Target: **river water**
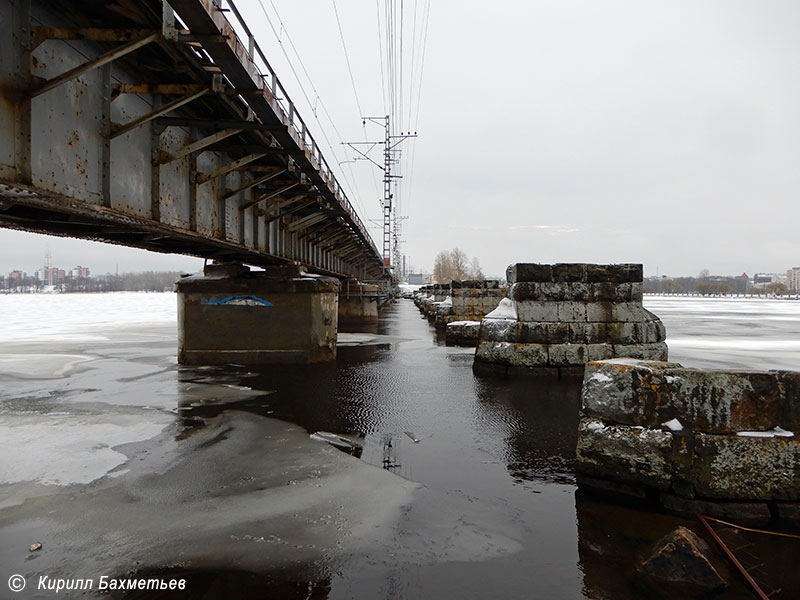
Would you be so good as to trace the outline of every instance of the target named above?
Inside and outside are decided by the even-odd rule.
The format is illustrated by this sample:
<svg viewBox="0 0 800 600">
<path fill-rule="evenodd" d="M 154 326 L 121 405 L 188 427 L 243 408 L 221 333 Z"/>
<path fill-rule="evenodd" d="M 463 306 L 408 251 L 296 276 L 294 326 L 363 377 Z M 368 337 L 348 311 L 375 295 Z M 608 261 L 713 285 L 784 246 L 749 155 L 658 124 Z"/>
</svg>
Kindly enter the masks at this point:
<svg viewBox="0 0 800 600">
<path fill-rule="evenodd" d="M 270 368 L 182 368 L 175 363 L 176 298 L 171 294 L 0 296 L 0 539 L 0 586 L 12 573 L 26 576 L 30 586 L 18 597 L 53 598 L 54 592 L 34 589 L 37 578 L 123 576 L 133 573 L 186 578 L 188 590 L 180 597 L 381 598 L 467 598 L 628 599 L 644 597 L 633 572 L 652 544 L 679 523 L 700 531 L 694 522 L 657 512 L 610 504 L 577 492 L 573 472 L 581 381 L 477 378 L 471 371 L 473 349 L 448 348 L 408 299 L 387 307 L 373 330 L 342 336 L 338 361 L 331 365 Z M 652 296 L 644 304 L 666 322 L 671 359 L 687 366 L 800 370 L 800 301 L 706 299 Z M 766 575 L 778 598 L 793 598 L 799 588 L 800 552 L 793 541 L 750 540 L 771 566 Z M 349 454 L 309 435 L 322 430 L 354 441 Z M 733 575 L 721 599 L 750 598 L 748 590 Z M 38 540 L 44 548 L 30 553 L 27 547 Z"/>
</svg>

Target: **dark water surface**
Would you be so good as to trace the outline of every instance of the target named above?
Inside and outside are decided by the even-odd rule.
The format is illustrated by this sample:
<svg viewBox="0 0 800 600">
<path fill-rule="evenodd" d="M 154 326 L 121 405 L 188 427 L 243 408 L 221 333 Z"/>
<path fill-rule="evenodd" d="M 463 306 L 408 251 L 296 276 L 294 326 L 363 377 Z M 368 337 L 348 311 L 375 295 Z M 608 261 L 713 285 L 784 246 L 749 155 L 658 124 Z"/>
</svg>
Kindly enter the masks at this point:
<svg viewBox="0 0 800 600">
<path fill-rule="evenodd" d="M 327 431 L 363 438 L 362 460 L 424 485 L 424 489 L 406 509 L 390 540 L 381 540 L 369 554 L 332 557 L 311 581 L 292 582 L 292 574 L 272 583 L 285 597 L 344 598 L 540 598 L 634 599 L 651 595 L 635 577 L 635 570 L 655 542 L 679 524 L 705 535 L 697 522 L 636 507 L 622 506 L 579 493 L 574 483 L 574 452 L 580 403 L 581 379 L 507 379 L 475 377 L 471 371 L 474 349 L 448 348 L 409 300 L 386 307 L 374 332 L 388 337 L 390 346 L 342 348 L 335 366 L 263 368 L 246 385 L 271 393 L 255 410 L 301 425 L 310 432 Z M 778 561 L 769 576 L 774 588 L 790 586 L 773 598 L 795 598 L 789 591 L 797 581 L 786 564 L 800 564 L 797 544 L 783 540 L 765 543 L 756 536 L 759 553 Z M 730 588 L 718 598 L 752 598 L 752 593 L 733 575 Z"/>
<path fill-rule="evenodd" d="M 336 364 L 298 367 L 188 369 L 175 365 L 173 319 L 167 310 L 151 328 L 116 334 L 106 341 L 89 336 L 62 343 L 21 342 L 0 366 L 0 444 L 4 457 L 0 467 L 0 597 L 55 598 L 54 593 L 27 591 L 11 596 L 3 582 L 11 573 L 58 576 L 143 575 L 187 578 L 186 593 L 134 592 L 117 598 L 265 598 L 396 599 L 505 598 L 628 600 L 653 596 L 640 587 L 634 571 L 654 543 L 680 523 L 705 536 L 699 523 L 639 507 L 623 506 L 579 493 L 573 481 L 581 380 L 477 378 L 471 371 L 474 349 L 447 348 L 409 300 L 385 307 L 376 327 L 340 346 Z M 777 599 L 800 598 L 800 540 L 743 532 L 736 536 L 766 563 L 764 574 Z M 702 317 L 662 300 L 668 333 L 685 340 Z M 352 441 L 351 455 L 309 438 L 309 433 L 332 432 Z M 716 597 L 726 600 L 754 597 L 737 575 L 729 573 L 730 588 Z M 769 327 L 755 326 L 761 344 L 780 339 L 784 321 L 769 321 Z M 114 301 L 123 315 L 141 297 L 91 299 L 99 305 Z M 691 365 L 693 347 L 683 344 L 681 360 Z M 27 545 L 39 540 L 44 550 L 29 555 Z M 65 299 L 78 314 L 82 300 Z M 157 314 L 161 299 L 150 299 Z M 755 312 L 741 319 L 758 322 Z"/>
</svg>

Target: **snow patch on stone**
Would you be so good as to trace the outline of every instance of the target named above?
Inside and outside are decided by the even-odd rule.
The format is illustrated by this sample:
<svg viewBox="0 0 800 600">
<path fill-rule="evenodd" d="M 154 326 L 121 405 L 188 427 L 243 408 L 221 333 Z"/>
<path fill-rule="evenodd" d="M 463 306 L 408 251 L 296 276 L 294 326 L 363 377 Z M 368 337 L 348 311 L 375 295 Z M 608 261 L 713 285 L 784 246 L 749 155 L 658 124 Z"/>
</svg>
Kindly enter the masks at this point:
<svg viewBox="0 0 800 600">
<path fill-rule="evenodd" d="M 776 438 L 774 437 L 789 438 L 794 437 L 795 433 L 785 430 L 780 427 L 776 427 L 772 430 L 764 431 L 744 431 L 736 432 L 736 435 L 741 437 L 762 438 Z"/>
<path fill-rule="evenodd" d="M 673 431 L 682 431 L 683 427 L 680 421 L 676 418 L 673 419 L 661 424 L 662 426 L 667 428 Z"/>
<path fill-rule="evenodd" d="M 518 318 L 515 304 L 510 298 L 503 298 L 495 309 L 486 315 L 483 319 L 510 319 L 517 320 Z"/>
<path fill-rule="evenodd" d="M 613 378 L 601 372 L 597 372 L 590 377 L 587 381 L 594 381 L 604 383 L 613 382 L 614 380 Z"/>
</svg>

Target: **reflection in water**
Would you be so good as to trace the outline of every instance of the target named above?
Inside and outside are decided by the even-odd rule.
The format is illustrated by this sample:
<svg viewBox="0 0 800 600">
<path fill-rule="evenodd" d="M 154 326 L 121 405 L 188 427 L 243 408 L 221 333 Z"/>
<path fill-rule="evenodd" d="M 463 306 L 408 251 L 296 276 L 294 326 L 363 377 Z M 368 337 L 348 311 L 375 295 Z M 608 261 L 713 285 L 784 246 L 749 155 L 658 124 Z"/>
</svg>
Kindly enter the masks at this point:
<svg viewBox="0 0 800 600">
<path fill-rule="evenodd" d="M 341 349 L 336 365 L 265 367 L 248 371 L 239 382 L 268 394 L 224 407 L 193 407 L 188 413 L 203 417 L 223 408 L 246 410 L 296 423 L 308 430 L 364 436 L 363 460 L 425 485 L 430 494 L 409 512 L 385 551 L 396 557 L 395 562 L 355 556 L 341 564 L 333 579 L 314 583 L 313 592 L 334 598 L 385 596 L 401 598 L 490 597 L 606 598 L 631 599 L 646 595 L 634 572 L 654 543 L 679 524 L 691 527 L 703 537 L 700 526 L 684 519 L 655 512 L 613 504 L 575 492 L 574 465 L 581 378 L 544 378 L 508 379 L 475 377 L 471 370 L 474 349 L 449 348 L 408 301 L 386 308 L 372 332 L 388 337 L 392 343 Z M 457 560 L 448 548 L 459 533 L 475 529 L 467 535 L 470 563 Z M 728 578 L 732 585 L 720 598 L 747 597 L 747 592 L 735 575 Z M 508 549 L 487 551 L 481 558 L 480 536 Z M 509 530 L 515 542 L 500 542 Z M 502 468 L 507 476 L 499 478 L 494 466 Z M 799 562 L 784 557 L 779 564 Z M 416 556 L 429 556 L 421 564 Z"/>
<path fill-rule="evenodd" d="M 476 427 L 498 433 L 505 431 L 501 439 L 504 443 L 503 458 L 512 477 L 518 482 L 534 480 L 573 483 L 575 448 L 577 441 L 578 414 L 580 406 L 581 377 L 569 377 L 560 379 L 545 377 L 520 380 L 500 380 L 492 379 L 482 382 L 477 391 L 481 410 L 477 415 Z"/>
<path fill-rule="evenodd" d="M 679 523 L 697 529 L 691 521 L 576 494 L 573 472 L 581 380 L 476 378 L 471 368 L 474 349 L 447 348 L 409 300 L 384 308 L 378 322 L 351 336 L 335 364 L 252 368 L 175 368 L 174 339 L 161 334 L 158 348 L 137 341 L 130 349 L 120 342 L 69 351 L 98 357 L 91 367 L 63 382 L 5 377 L 0 395 L 0 417 L 15 423 L 7 431 L 19 431 L 21 421 L 40 427 L 47 412 L 75 421 L 76 438 L 110 414 L 115 420 L 111 431 L 149 419 L 169 424 L 160 438 L 130 437 L 138 442 L 114 450 L 125 467 L 111 477 L 43 499 L 0 512 L 1 559 L 10 566 L 31 538 L 44 538 L 46 551 L 33 558 L 55 564 L 112 570 L 134 558 L 147 573 L 187 577 L 192 597 L 217 598 L 565 598 L 632 600 L 648 594 L 637 587 L 634 570 L 652 544 Z M 701 329 L 705 338 L 754 335 L 760 344 L 778 348 L 798 322 L 787 304 L 780 319 L 761 324 L 749 303 L 747 316 L 732 315 L 732 305 L 718 318 L 709 318 L 713 305 L 697 306 L 700 316 L 682 315 L 680 303 L 660 300 L 670 336 L 691 360 L 690 345 L 679 343 Z M 795 540 L 765 541 L 747 533 L 747 542 L 780 572 L 776 580 L 784 592 L 772 598 L 791 598 L 800 585 L 800 562 Z M 319 430 L 363 441 L 362 463 L 308 437 Z M 748 343 L 739 341 L 736 352 L 712 357 L 718 363 L 740 368 Z M 39 435 L 24 452 L 43 454 L 47 442 L 64 440 L 63 426 L 58 434 Z M 731 587 L 718 599 L 750 598 L 732 574 Z M 138 296 L 112 298 L 126 316 L 137 306 Z M 394 504 L 385 521 L 376 519 L 377 507 Z M 174 321 L 174 298 L 167 296 L 172 313 L 163 310 L 165 323 Z M 14 315 L 19 329 L 30 328 L 19 310 Z M 730 322 L 759 325 L 729 329 Z M 83 298 L 57 298 L 80 305 Z M 56 513 L 59 521 L 41 520 Z M 125 557 L 113 558 L 124 546 Z"/>
</svg>

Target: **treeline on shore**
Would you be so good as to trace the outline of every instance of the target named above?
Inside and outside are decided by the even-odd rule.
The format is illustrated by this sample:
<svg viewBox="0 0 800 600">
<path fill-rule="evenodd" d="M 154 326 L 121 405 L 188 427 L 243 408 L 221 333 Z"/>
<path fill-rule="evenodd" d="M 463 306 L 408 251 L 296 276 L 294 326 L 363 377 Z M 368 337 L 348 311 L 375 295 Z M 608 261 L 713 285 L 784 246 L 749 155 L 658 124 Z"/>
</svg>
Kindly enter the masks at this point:
<svg viewBox="0 0 800 600">
<path fill-rule="evenodd" d="M 92 276 L 85 278 L 66 278 L 51 287 L 39 279 L 30 277 L 20 280 L 6 279 L 5 293 L 34 293 L 46 291 L 52 291 L 64 293 L 133 291 L 156 292 L 172 291 L 174 282 L 181 277 L 181 271 L 144 271 L 141 272 Z"/>
<path fill-rule="evenodd" d="M 749 278 L 728 276 L 702 276 L 698 277 L 649 277 L 644 280 L 644 293 L 674 294 L 694 294 L 707 296 L 742 295 L 754 295 L 782 296 L 792 293 L 784 283 L 777 282 L 755 285 Z"/>
</svg>

